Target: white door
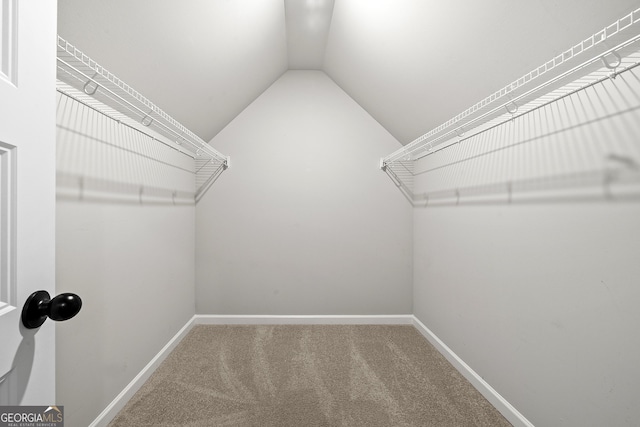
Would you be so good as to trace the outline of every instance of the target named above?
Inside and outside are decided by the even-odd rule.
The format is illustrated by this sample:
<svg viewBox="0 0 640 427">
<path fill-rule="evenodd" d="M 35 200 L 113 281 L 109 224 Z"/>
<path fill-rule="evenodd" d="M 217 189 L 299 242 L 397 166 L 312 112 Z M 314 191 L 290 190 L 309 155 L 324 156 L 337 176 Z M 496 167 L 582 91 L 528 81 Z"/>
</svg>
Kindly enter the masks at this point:
<svg viewBox="0 0 640 427">
<path fill-rule="evenodd" d="M 0 405 L 55 405 L 55 349 L 54 322 L 49 320 L 39 329 L 26 329 L 20 324 L 22 306 L 29 295 L 36 290 L 45 290 L 54 296 L 55 254 L 55 140 L 56 0 L 0 0 Z"/>
</svg>

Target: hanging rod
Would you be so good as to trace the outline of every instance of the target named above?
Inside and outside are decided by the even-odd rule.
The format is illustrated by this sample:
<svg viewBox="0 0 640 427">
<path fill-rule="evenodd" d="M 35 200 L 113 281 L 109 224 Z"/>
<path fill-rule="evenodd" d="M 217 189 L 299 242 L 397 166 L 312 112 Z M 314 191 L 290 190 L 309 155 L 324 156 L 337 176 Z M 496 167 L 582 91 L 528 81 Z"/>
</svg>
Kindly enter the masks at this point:
<svg viewBox="0 0 640 427">
<path fill-rule="evenodd" d="M 135 90 L 101 66 L 64 39 L 58 35 L 57 63 L 57 78 L 77 90 L 97 100 L 116 111 L 130 118 L 145 127 L 152 129 L 172 141 L 186 151 L 190 152 L 193 157 L 207 157 L 228 167 L 230 158 L 220 153 Z"/>
<path fill-rule="evenodd" d="M 435 152 L 434 148 L 456 137 L 462 138 L 469 131 L 484 125 L 491 125 L 491 121 L 505 117 L 513 117 L 525 104 L 549 94 L 557 99 L 563 96 L 562 88 L 570 83 L 591 74 L 596 79 L 601 78 L 603 70 L 611 78 L 615 78 L 621 71 L 637 64 L 623 64 L 623 57 L 639 49 L 640 41 L 640 7 L 630 13 L 515 81 L 496 92 L 444 123 L 380 160 L 381 168 L 385 170 L 388 164 L 398 161 L 419 159 Z M 445 148 L 453 143 L 439 148 Z M 592 80 L 584 83 L 590 84 Z"/>
</svg>

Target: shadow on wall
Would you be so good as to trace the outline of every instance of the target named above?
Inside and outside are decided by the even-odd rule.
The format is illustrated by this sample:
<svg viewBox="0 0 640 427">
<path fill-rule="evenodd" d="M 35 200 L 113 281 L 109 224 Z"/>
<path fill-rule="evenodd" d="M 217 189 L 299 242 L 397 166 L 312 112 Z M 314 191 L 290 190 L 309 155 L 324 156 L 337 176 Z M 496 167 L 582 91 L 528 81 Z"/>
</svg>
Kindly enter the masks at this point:
<svg viewBox="0 0 640 427">
<path fill-rule="evenodd" d="M 473 204 L 552 203 L 602 201 L 617 202 L 640 202 L 640 72 L 637 68 L 617 76 L 615 81 L 607 80 L 562 98 L 501 125 L 482 130 L 470 136 L 458 138 L 448 147 L 416 161 L 399 161 L 388 166 L 385 171 L 412 204 L 416 207 L 446 206 Z"/>
<path fill-rule="evenodd" d="M 192 158 L 168 147 L 140 132 L 106 116 L 64 95 L 59 93 L 57 103 L 57 200 L 86 201 L 125 204 L 165 204 L 172 205 L 195 204 L 195 164 Z"/>
<path fill-rule="evenodd" d="M 0 405 L 21 405 L 31 374 L 34 359 L 35 343 L 34 336 L 38 330 L 30 329 L 26 329 L 20 322 L 19 329 L 23 338 L 16 352 L 10 369 L 6 372 L 0 375 Z"/>
</svg>

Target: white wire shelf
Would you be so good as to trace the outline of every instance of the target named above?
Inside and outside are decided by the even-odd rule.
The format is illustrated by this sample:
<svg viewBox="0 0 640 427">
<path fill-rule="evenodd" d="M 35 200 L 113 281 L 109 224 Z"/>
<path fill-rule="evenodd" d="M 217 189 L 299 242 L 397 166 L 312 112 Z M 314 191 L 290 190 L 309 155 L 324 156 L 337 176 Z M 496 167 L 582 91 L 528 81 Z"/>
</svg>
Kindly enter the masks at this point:
<svg viewBox="0 0 640 427">
<path fill-rule="evenodd" d="M 463 140 L 473 134 L 509 121 L 570 94 L 608 78 L 614 79 L 618 74 L 637 65 L 640 60 L 640 7 L 634 11 L 550 60 L 444 123 L 428 132 L 380 160 L 383 171 L 395 163 L 417 160 Z M 394 176 L 399 168 L 394 167 Z"/>
<path fill-rule="evenodd" d="M 64 39 L 58 35 L 57 54 L 57 91 L 108 117 L 147 135 L 151 138 L 172 148 L 194 159 L 195 164 L 196 184 L 195 196 L 197 200 L 219 174 L 229 166 L 230 160 L 228 156 L 223 155 L 150 101 Z"/>
</svg>

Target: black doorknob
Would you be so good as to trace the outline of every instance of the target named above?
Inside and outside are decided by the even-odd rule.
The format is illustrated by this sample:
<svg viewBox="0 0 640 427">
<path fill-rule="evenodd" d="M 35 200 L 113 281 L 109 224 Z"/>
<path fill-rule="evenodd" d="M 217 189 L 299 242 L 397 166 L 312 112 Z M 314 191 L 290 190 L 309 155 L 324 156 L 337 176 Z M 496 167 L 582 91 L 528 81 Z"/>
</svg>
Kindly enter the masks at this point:
<svg viewBox="0 0 640 427">
<path fill-rule="evenodd" d="M 46 291 L 43 290 L 32 293 L 24 304 L 22 312 L 22 322 L 25 327 L 29 329 L 34 329 L 39 327 L 49 318 L 56 321 L 60 321 L 67 320 L 75 316 L 80 310 L 82 306 L 82 300 L 78 295 L 71 293 L 63 293 L 51 299 L 50 294 Z"/>
</svg>

